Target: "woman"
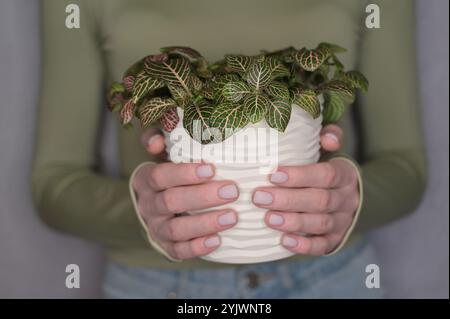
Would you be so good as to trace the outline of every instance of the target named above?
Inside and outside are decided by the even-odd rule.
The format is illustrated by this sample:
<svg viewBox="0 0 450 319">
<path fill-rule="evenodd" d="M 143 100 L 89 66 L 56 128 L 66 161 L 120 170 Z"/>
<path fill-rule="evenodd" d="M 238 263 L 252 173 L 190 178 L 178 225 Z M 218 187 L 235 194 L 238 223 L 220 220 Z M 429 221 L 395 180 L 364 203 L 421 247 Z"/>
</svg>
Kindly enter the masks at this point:
<svg viewBox="0 0 450 319">
<path fill-rule="evenodd" d="M 377 1 L 381 11 L 381 29 L 367 29 L 364 23 L 367 14 L 365 1 L 255 1 L 175 1 L 113 0 L 103 1 L 47 1 L 43 6 L 44 72 L 37 141 L 37 150 L 32 179 L 35 202 L 44 221 L 59 230 L 106 245 L 109 260 L 104 286 L 104 296 L 122 298 L 208 297 L 306 298 L 374 298 L 382 296 L 382 289 L 367 289 L 365 285 L 365 266 L 377 262 L 372 249 L 363 239 L 366 232 L 411 212 L 419 201 L 425 187 L 426 171 L 420 126 L 416 81 L 414 31 L 414 3 L 410 1 Z M 291 259 L 263 264 L 236 266 L 211 263 L 197 258 L 214 250 L 220 245 L 220 231 L 234 226 L 237 221 L 236 212 L 214 210 L 215 206 L 234 201 L 240 194 L 233 181 L 213 182 L 214 169 L 213 165 L 163 163 L 159 156 L 165 146 L 156 128 L 143 133 L 137 128 L 130 131 L 120 130 L 118 137 L 122 179 L 115 179 L 101 174 L 96 167 L 95 155 L 105 84 L 120 79 L 123 72 L 131 63 L 168 45 L 184 45 L 196 48 L 212 62 L 227 53 L 253 54 L 262 49 L 273 50 L 291 45 L 313 47 L 320 41 L 337 43 L 349 49 L 341 60 L 350 69 L 359 68 L 371 81 L 369 93 L 359 97 L 358 102 L 340 124 L 344 133 L 336 126 L 324 127 L 321 142 L 324 151 L 335 151 L 341 147 L 343 133 L 347 141 L 339 153 L 329 153 L 320 163 L 304 167 L 282 167 L 270 177 L 273 187 L 254 190 L 253 203 L 268 210 L 265 219 L 268 226 L 283 231 L 282 245 L 298 255 Z M 70 2 L 80 7 L 80 29 L 64 29 L 65 9 Z M 210 207 L 211 213 L 199 216 L 177 216 L 183 211 Z M 128 188 L 129 181 L 139 200 L 138 211 L 134 212 Z M 158 250 L 152 249 L 147 240 L 149 234 Z M 136 213 L 146 222 L 142 229 Z M 313 236 L 298 236 L 294 232 L 306 233 Z"/>
</svg>

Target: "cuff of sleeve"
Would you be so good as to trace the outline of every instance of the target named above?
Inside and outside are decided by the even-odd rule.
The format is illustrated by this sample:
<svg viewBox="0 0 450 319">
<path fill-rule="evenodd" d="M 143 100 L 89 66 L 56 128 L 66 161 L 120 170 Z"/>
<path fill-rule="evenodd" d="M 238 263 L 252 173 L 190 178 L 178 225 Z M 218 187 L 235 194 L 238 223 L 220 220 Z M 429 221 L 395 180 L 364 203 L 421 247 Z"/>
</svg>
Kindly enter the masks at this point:
<svg viewBox="0 0 450 319">
<path fill-rule="evenodd" d="M 148 229 L 147 224 L 145 220 L 139 212 L 137 202 L 137 197 L 135 192 L 132 186 L 132 182 L 137 172 L 144 166 L 150 164 L 154 164 L 151 162 L 143 162 L 134 169 L 130 177 L 129 182 L 129 188 L 130 194 L 135 212 L 140 223 L 144 234 L 152 248 L 162 255 L 170 261 L 175 262 L 180 262 L 181 260 L 176 259 L 172 257 L 154 240 L 152 238 Z"/>
<path fill-rule="evenodd" d="M 354 167 L 357 173 L 358 184 L 359 196 L 360 196 L 359 205 L 356 211 L 351 225 L 347 231 L 343 239 L 339 245 L 329 253 L 324 256 L 329 256 L 334 254 L 341 250 L 344 246 L 348 240 L 358 220 L 361 210 L 363 203 L 363 193 L 364 195 L 363 189 L 362 174 L 360 166 L 352 159 L 344 154 L 339 154 L 333 156 L 329 156 L 328 160 L 337 159 L 343 160 L 347 162 Z"/>
</svg>

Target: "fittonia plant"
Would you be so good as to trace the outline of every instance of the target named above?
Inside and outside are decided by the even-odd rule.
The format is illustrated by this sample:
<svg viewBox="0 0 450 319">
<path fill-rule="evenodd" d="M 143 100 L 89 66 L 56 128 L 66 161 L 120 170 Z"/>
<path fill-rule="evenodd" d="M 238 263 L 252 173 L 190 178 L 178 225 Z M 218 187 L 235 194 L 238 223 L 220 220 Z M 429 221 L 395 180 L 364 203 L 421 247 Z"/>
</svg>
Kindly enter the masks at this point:
<svg viewBox="0 0 450 319">
<path fill-rule="evenodd" d="M 299 50 L 292 47 L 273 52 L 264 52 L 256 56 L 234 55 L 226 55 L 222 61 L 211 64 L 196 50 L 186 47 L 168 47 L 161 49 L 161 54 L 147 56 L 130 67 L 125 73 L 121 83 L 113 83 L 108 94 L 108 99 L 112 110 L 119 112 L 121 123 L 125 126 L 130 126 L 134 117 L 138 118 L 142 127 L 147 127 L 159 121 L 163 128 L 169 132 L 174 129 L 179 120 L 175 107 L 184 109 L 183 125 L 190 135 L 205 144 L 219 141 L 206 134 L 201 138 L 193 131 L 200 129 L 205 132 L 212 128 L 218 129 L 222 140 L 250 123 L 255 123 L 265 120 L 269 126 L 283 133 L 289 123 L 292 107 L 300 107 L 310 114 L 312 118 L 317 118 L 322 111 L 324 124 L 337 122 L 343 115 L 347 106 L 354 101 L 356 90 L 368 91 L 368 80 L 359 71 L 345 71 L 336 54 L 347 51 L 339 46 L 327 43 L 321 43 L 314 49 L 303 48 Z M 321 109 L 319 99 L 320 94 L 324 99 L 323 111 Z"/>
</svg>

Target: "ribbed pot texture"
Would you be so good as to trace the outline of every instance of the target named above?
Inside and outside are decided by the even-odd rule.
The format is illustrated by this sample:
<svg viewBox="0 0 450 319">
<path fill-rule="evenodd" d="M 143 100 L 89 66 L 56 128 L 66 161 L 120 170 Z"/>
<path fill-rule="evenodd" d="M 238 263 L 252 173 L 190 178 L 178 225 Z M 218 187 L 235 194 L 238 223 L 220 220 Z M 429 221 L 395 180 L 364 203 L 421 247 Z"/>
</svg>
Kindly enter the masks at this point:
<svg viewBox="0 0 450 319">
<path fill-rule="evenodd" d="M 180 119 L 176 129 L 170 133 L 166 133 L 166 145 L 171 161 L 184 163 L 205 161 L 214 164 L 216 168 L 215 180 L 232 180 L 236 182 L 240 192 L 239 198 L 235 202 L 212 209 L 227 208 L 234 209 L 238 215 L 238 223 L 232 228 L 220 233 L 222 245 L 213 252 L 201 258 L 214 262 L 240 264 L 265 262 L 282 259 L 294 255 L 280 244 L 281 232 L 268 228 L 263 219 L 268 209 L 257 208 L 251 201 L 254 189 L 261 186 L 274 185 L 268 182 L 268 174 L 274 171 L 277 166 L 290 165 L 301 165 L 318 162 L 320 154 L 320 135 L 322 116 L 314 119 L 300 107 L 293 104 L 291 118 L 284 133 L 280 133 L 269 127 L 264 120 L 256 124 L 250 124 L 232 136 L 221 143 L 202 145 L 191 138 L 182 126 L 183 110 L 178 108 Z M 205 211 L 193 211 L 189 214 L 194 214 Z"/>
</svg>

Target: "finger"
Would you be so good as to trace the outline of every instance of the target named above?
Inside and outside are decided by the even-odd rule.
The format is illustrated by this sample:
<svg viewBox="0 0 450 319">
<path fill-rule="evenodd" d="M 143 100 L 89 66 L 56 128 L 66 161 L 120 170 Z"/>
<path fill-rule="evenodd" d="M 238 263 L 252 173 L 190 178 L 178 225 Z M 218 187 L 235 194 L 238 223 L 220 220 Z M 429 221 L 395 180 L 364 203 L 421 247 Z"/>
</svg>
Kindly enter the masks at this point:
<svg viewBox="0 0 450 319">
<path fill-rule="evenodd" d="M 354 217 L 354 213 L 348 212 L 341 212 L 332 214 L 333 216 L 333 229 L 330 233 L 330 235 L 337 235 L 341 237 L 345 235 L 352 224 Z"/>
<path fill-rule="evenodd" d="M 348 171 L 348 167 L 343 168 L 343 160 L 332 160 L 327 162 L 304 165 L 290 166 L 280 166 L 277 171 L 269 176 L 269 180 L 274 184 L 285 187 L 305 187 L 328 188 L 334 188 L 351 182 L 354 178 L 353 174 L 346 174 Z"/>
<path fill-rule="evenodd" d="M 303 213 L 281 212 L 273 212 L 271 211 L 266 214 L 265 219 L 266 224 L 270 227 L 287 233 L 294 232 L 299 232 L 316 235 L 326 234 L 332 231 L 334 227 L 334 215 L 330 214 L 313 214 Z"/>
<path fill-rule="evenodd" d="M 254 204 L 259 207 L 267 208 L 271 210 L 293 212 L 316 213 L 327 213 L 335 211 L 339 208 L 344 200 L 341 195 L 337 190 L 330 189 L 308 188 L 304 188 L 302 189 L 270 187 L 271 188 L 260 188 L 255 191 L 252 199 Z"/>
<path fill-rule="evenodd" d="M 152 155 L 156 155 L 161 156 L 165 155 L 165 140 L 163 136 L 161 135 L 153 135 L 149 140 L 147 146 L 147 151 Z"/>
<path fill-rule="evenodd" d="M 198 185 L 174 187 L 156 194 L 153 204 L 157 213 L 162 214 L 175 214 L 190 211 L 205 209 L 226 204 L 235 201 L 239 195 L 239 191 L 236 185 L 229 181 L 217 181 Z"/>
<path fill-rule="evenodd" d="M 332 152 L 335 151 L 339 150 L 342 144 L 343 140 L 343 133 L 342 129 L 338 126 L 333 124 L 329 124 L 329 125 L 324 126 L 321 132 L 320 141 L 322 147 L 324 151 Z"/>
<path fill-rule="evenodd" d="M 145 148 L 150 154 L 155 155 L 159 155 L 165 152 L 165 141 L 163 136 L 160 130 L 156 128 L 149 128 L 142 134 L 141 138 L 141 142 Z"/>
<path fill-rule="evenodd" d="M 160 163 L 162 164 L 149 165 L 144 168 L 142 174 L 145 174 L 145 177 L 148 182 L 148 186 L 154 190 L 158 191 L 177 186 L 190 185 L 202 183 L 209 180 L 214 176 L 215 172 L 214 166 L 212 164 L 200 163 Z"/>
<path fill-rule="evenodd" d="M 171 218 L 162 224 L 157 231 L 160 238 L 165 241 L 170 241 L 174 242 L 190 240 L 191 239 L 215 234 L 221 231 L 233 227 L 237 222 L 237 213 L 231 210 L 222 210 L 196 215 Z"/>
<path fill-rule="evenodd" d="M 300 254 L 307 255 L 320 256 L 328 253 L 334 245 L 327 236 L 316 236 L 308 237 L 292 234 L 284 234 L 281 240 L 281 244 L 287 249 L 295 253 Z"/>
<path fill-rule="evenodd" d="M 179 242 L 173 244 L 169 244 L 166 249 L 174 258 L 184 260 L 206 255 L 210 253 L 220 246 L 221 242 L 219 235 L 214 235 L 209 237 L 204 237 L 193 239 L 189 241 Z"/>
</svg>

